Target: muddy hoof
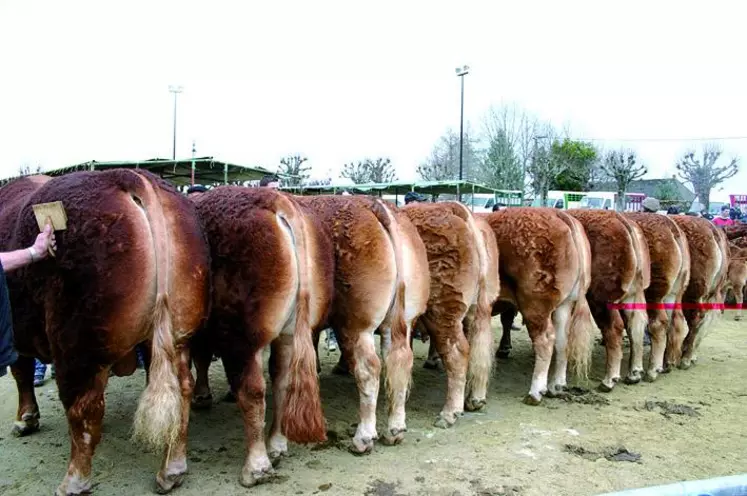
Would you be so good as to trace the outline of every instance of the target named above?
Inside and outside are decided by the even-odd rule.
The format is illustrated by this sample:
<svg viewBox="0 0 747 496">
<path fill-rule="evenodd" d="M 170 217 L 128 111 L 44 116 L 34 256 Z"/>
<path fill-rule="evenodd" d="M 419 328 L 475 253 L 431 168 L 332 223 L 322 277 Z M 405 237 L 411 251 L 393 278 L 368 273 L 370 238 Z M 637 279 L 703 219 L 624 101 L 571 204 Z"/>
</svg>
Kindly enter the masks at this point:
<svg viewBox="0 0 747 496">
<path fill-rule="evenodd" d="M 658 377 L 659 373 L 659 372 L 654 371 L 652 372 L 647 372 L 645 376 L 644 377 L 644 381 L 650 383 L 655 382 Z"/>
<path fill-rule="evenodd" d="M 542 400 L 542 397 L 537 398 L 531 394 L 528 394 L 524 397 L 523 402 L 524 404 L 532 406 L 536 406 L 540 404 Z"/>
<path fill-rule="evenodd" d="M 689 360 L 685 360 L 683 359 L 678 366 L 679 369 L 683 370 L 687 370 L 691 368 L 694 363 Z"/>
<path fill-rule="evenodd" d="M 365 439 L 357 439 L 354 437 L 351 443 L 348 448 L 351 453 L 357 456 L 360 456 L 369 454 L 372 452 L 374 445 L 374 440 L 369 438 Z"/>
<path fill-rule="evenodd" d="M 485 408 L 486 404 L 486 399 L 479 399 L 469 398 L 465 403 L 465 410 L 472 412 L 479 411 Z"/>
<path fill-rule="evenodd" d="M 505 359 L 509 358 L 511 350 L 512 349 L 499 349 L 496 353 L 496 358 Z"/>
<path fill-rule="evenodd" d="M 402 429 L 392 429 L 386 434 L 381 438 L 382 443 L 388 446 L 394 446 L 399 444 L 403 441 L 405 436 L 406 428 Z"/>
<path fill-rule="evenodd" d="M 633 374 L 632 374 L 625 377 L 624 382 L 625 384 L 630 385 L 637 384 L 641 382 L 641 374 L 637 373 Z"/>
<path fill-rule="evenodd" d="M 614 388 L 614 381 L 612 385 L 608 385 L 601 381 L 597 389 L 601 392 L 606 393 L 607 393 L 611 392 Z"/>
<path fill-rule="evenodd" d="M 272 451 L 268 452 L 268 458 L 269 458 L 273 468 L 277 468 L 277 467 L 282 459 L 290 457 L 290 454 L 286 451 Z"/>
<path fill-rule="evenodd" d="M 14 437 L 23 437 L 34 433 L 38 431 L 40 427 L 39 418 L 39 414 L 24 414 L 21 421 L 15 421 L 11 432 Z"/>
<path fill-rule="evenodd" d="M 234 394 L 230 391 L 223 397 L 222 401 L 225 402 L 230 403 L 234 403 L 236 402 L 236 398 Z"/>
<path fill-rule="evenodd" d="M 442 412 L 434 423 L 435 427 L 443 429 L 447 429 L 451 427 L 456 423 L 457 419 L 457 414 L 446 414 Z"/>
<path fill-rule="evenodd" d="M 253 471 L 248 473 L 242 473 L 240 480 L 241 485 L 248 488 L 261 484 L 268 483 L 277 477 L 277 475 L 272 467 L 259 471 Z"/>
<path fill-rule="evenodd" d="M 156 478 L 156 483 L 155 492 L 159 494 L 166 494 L 174 489 L 179 487 L 183 484 L 186 472 L 178 474 L 173 474 L 168 476 L 164 479 L 160 478 L 160 473 Z"/>
<path fill-rule="evenodd" d="M 569 396 L 568 387 L 566 386 L 556 386 L 548 389 L 546 396 L 553 398 L 565 398 Z"/>
<path fill-rule="evenodd" d="M 192 401 L 192 408 L 196 410 L 203 410 L 211 408 L 213 399 L 212 394 L 208 393 L 207 395 L 195 395 Z"/>
<path fill-rule="evenodd" d="M 741 321 L 742 319 L 740 315 L 735 315 L 734 320 L 737 321 Z"/>
</svg>

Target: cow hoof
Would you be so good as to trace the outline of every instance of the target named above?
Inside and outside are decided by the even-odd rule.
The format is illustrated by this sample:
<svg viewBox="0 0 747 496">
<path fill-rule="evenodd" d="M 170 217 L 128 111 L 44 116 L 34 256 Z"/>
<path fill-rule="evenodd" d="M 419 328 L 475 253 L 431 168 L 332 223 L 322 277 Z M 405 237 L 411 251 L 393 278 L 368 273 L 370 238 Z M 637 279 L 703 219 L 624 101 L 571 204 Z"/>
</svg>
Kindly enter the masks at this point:
<svg viewBox="0 0 747 496">
<path fill-rule="evenodd" d="M 274 450 L 267 453 L 273 467 L 276 468 L 279 464 L 282 459 L 290 457 L 290 454 L 286 451 L 278 451 Z"/>
<path fill-rule="evenodd" d="M 486 399 L 481 399 L 469 398 L 465 403 L 465 410 L 472 412 L 483 410 L 486 405 Z"/>
<path fill-rule="evenodd" d="M 444 371 L 445 369 L 443 362 L 440 358 L 436 358 L 438 359 L 429 359 L 424 362 L 423 368 L 427 369 L 432 370 Z"/>
<path fill-rule="evenodd" d="M 569 396 L 568 387 L 564 385 L 555 385 L 557 386 L 552 386 L 547 390 L 546 396 L 553 398 L 565 398 Z"/>
<path fill-rule="evenodd" d="M 741 321 L 741 316 L 739 315 L 735 315 L 734 320 L 737 321 Z"/>
<path fill-rule="evenodd" d="M 12 435 L 16 437 L 23 437 L 34 433 L 38 431 L 40 427 L 39 417 L 39 413 L 27 413 L 22 415 L 22 421 L 15 421 L 12 430 Z"/>
<path fill-rule="evenodd" d="M 223 402 L 230 403 L 236 403 L 236 398 L 234 394 L 230 391 L 226 393 L 226 394 L 222 400 Z"/>
<path fill-rule="evenodd" d="M 597 389 L 601 392 L 605 393 L 609 393 L 614 389 L 615 381 L 611 381 L 611 385 L 601 382 L 600 383 Z"/>
<path fill-rule="evenodd" d="M 212 407 L 212 402 L 213 398 L 211 393 L 200 395 L 195 395 L 192 401 L 192 408 L 196 410 L 203 410 L 208 409 Z"/>
<path fill-rule="evenodd" d="M 332 373 L 336 375 L 340 375 L 345 376 L 350 375 L 349 369 L 345 366 L 339 364 L 341 363 L 337 363 L 332 369 Z"/>
<path fill-rule="evenodd" d="M 636 371 L 626 376 L 624 380 L 625 384 L 631 385 L 640 383 L 642 379 L 642 374 L 638 371 Z"/>
<path fill-rule="evenodd" d="M 170 492 L 174 489 L 179 487 L 183 484 L 186 472 L 182 473 L 168 475 L 166 478 L 162 478 L 159 474 L 156 478 L 156 486 L 155 491 L 159 494 L 166 494 Z"/>
<path fill-rule="evenodd" d="M 687 370 L 691 368 L 693 364 L 694 363 L 689 360 L 687 360 L 683 359 L 678 366 L 679 369 L 683 370 Z"/>
<path fill-rule="evenodd" d="M 499 349 L 496 353 L 496 357 L 501 359 L 505 359 L 509 358 L 511 349 Z"/>
<path fill-rule="evenodd" d="M 399 444 L 403 441 L 405 436 L 406 428 L 402 429 L 395 428 L 390 430 L 387 435 L 386 433 L 381 440 L 384 445 L 390 446 L 394 446 Z"/>
<path fill-rule="evenodd" d="M 538 398 L 534 396 L 530 393 L 525 396 L 523 400 L 523 403 L 527 405 L 533 406 L 537 406 L 541 403 L 542 399 L 541 394 Z"/>
<path fill-rule="evenodd" d="M 648 371 L 644 377 L 645 381 L 650 383 L 655 382 L 658 377 L 658 372 L 656 371 Z"/>
<path fill-rule="evenodd" d="M 370 454 L 373 450 L 374 444 L 374 440 L 371 438 L 358 439 L 354 437 L 348 449 L 353 455 L 360 456 Z"/>
<path fill-rule="evenodd" d="M 272 467 L 270 467 L 265 469 L 257 471 L 253 471 L 246 473 L 242 473 L 240 480 L 241 485 L 248 488 L 261 484 L 268 483 L 277 477 L 277 475 Z"/>
<path fill-rule="evenodd" d="M 447 429 L 451 427 L 456 423 L 458 415 L 457 414 L 440 412 L 438 419 L 434 423 L 435 427 L 443 429 Z"/>
</svg>

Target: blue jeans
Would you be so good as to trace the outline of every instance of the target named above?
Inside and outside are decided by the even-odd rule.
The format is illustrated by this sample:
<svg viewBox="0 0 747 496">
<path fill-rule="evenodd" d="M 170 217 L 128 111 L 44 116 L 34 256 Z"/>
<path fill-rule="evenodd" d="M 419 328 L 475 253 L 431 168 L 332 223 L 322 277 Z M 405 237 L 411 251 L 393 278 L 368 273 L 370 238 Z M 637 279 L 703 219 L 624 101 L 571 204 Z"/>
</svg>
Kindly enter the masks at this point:
<svg viewBox="0 0 747 496">
<path fill-rule="evenodd" d="M 12 365 L 17 360 L 18 356 L 13 346 L 12 316 L 7 286 L 4 271 L 0 263 L 0 377 L 6 375 L 8 366 Z"/>
</svg>

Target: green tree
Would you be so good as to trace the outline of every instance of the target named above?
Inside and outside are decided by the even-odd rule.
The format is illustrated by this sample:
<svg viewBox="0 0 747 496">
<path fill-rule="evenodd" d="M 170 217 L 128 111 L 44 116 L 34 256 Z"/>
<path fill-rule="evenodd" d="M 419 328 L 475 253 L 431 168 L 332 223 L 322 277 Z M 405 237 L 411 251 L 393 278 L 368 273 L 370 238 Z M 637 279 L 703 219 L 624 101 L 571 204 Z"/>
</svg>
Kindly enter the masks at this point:
<svg viewBox="0 0 747 496">
<path fill-rule="evenodd" d="M 592 144 L 580 141 L 577 141 L 566 138 L 562 142 L 556 141 L 552 144 L 551 152 L 553 160 L 563 164 L 563 170 L 556 176 L 551 181 L 550 189 L 573 191 L 587 191 L 591 184 L 592 169 L 596 162 L 598 157 L 597 150 Z"/>
<path fill-rule="evenodd" d="M 700 203 L 708 210 L 710 204 L 710 192 L 714 187 L 737 174 L 739 169 L 739 158 L 733 158 L 727 163 L 719 166 L 715 165 L 723 152 L 714 144 L 706 144 L 702 150 L 702 158 L 696 158 L 694 151 L 688 151 L 677 162 L 676 167 L 681 178 L 685 181 L 691 183 Z"/>
<path fill-rule="evenodd" d="M 289 155 L 280 159 L 280 164 L 278 168 L 278 172 L 296 177 L 284 179 L 280 182 L 285 186 L 298 186 L 308 179 L 311 167 L 307 165 L 303 165 L 307 162 L 308 158 L 300 155 Z"/>
<path fill-rule="evenodd" d="M 647 172 L 647 168 L 642 164 L 638 164 L 636 153 L 632 150 L 620 150 L 618 151 L 612 151 L 607 154 L 601 166 L 602 170 L 607 177 L 616 183 L 617 187 L 617 195 L 616 210 L 623 211 L 625 206 L 625 195 L 631 182 L 644 176 Z"/>
<path fill-rule="evenodd" d="M 503 129 L 497 129 L 493 136 L 489 138 L 489 144 L 482 165 L 482 179 L 488 185 L 498 189 L 523 190 L 524 184 L 524 171 L 521 163 L 506 133 Z"/>
</svg>

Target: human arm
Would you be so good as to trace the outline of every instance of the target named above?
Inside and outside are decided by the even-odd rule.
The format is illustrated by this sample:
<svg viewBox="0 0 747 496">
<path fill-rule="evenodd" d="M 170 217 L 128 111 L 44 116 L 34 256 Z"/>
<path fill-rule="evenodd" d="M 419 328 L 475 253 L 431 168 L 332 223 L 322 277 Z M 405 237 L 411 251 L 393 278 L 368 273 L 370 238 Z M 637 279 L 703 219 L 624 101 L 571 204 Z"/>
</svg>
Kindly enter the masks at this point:
<svg viewBox="0 0 747 496">
<path fill-rule="evenodd" d="M 56 250 L 56 240 L 51 225 L 47 224 L 44 229 L 37 237 L 34 243 L 31 247 L 8 252 L 0 252 L 0 263 L 5 272 L 11 272 L 37 261 L 44 259 L 48 256 L 48 248 L 51 247 L 53 251 Z"/>
</svg>

